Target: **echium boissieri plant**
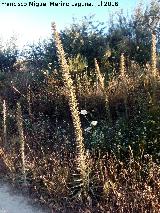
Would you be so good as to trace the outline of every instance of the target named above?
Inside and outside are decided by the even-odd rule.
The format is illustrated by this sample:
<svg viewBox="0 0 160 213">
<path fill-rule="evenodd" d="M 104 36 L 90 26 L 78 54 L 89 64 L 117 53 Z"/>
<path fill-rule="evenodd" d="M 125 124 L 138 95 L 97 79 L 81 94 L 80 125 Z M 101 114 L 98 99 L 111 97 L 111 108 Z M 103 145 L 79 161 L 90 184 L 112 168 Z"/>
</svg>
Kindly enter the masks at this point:
<svg viewBox="0 0 160 213">
<path fill-rule="evenodd" d="M 124 53 L 121 53 L 120 60 L 120 77 L 119 75 L 120 79 L 120 84 L 122 85 L 122 89 L 124 92 L 124 98 L 123 96 L 124 101 L 125 113 L 126 118 L 128 117 L 127 104 L 127 93 L 128 89 L 127 87 L 129 78 L 128 78 L 125 65 L 125 60 Z"/>
<path fill-rule="evenodd" d="M 6 101 L 4 98 L 3 103 L 3 127 L 4 141 L 4 145 L 6 148 L 7 144 L 7 110 Z"/>
<path fill-rule="evenodd" d="M 52 28 L 56 46 L 59 63 L 61 67 L 62 71 L 62 75 L 65 85 L 66 90 L 68 91 L 69 101 L 69 105 L 72 117 L 74 127 L 75 137 L 75 169 L 79 176 L 78 175 L 79 180 L 72 179 L 74 183 L 75 181 L 75 185 L 73 186 L 73 190 L 78 187 L 82 189 L 79 194 L 81 195 L 82 190 L 84 192 L 85 185 L 86 181 L 86 161 L 85 150 L 83 140 L 82 130 L 81 125 L 78 106 L 75 89 L 73 85 L 73 81 L 71 77 L 69 66 L 68 66 L 65 53 L 62 44 L 59 33 L 57 31 L 55 23 L 52 23 Z"/>
<path fill-rule="evenodd" d="M 97 77 L 97 78 L 99 82 L 100 87 L 105 97 L 105 104 L 107 119 L 108 123 L 110 123 L 111 119 L 110 111 L 109 106 L 109 100 L 107 95 L 105 86 L 104 82 L 104 78 L 100 71 L 99 65 L 98 64 L 97 59 L 93 59 L 95 60 L 95 70 Z"/>
<path fill-rule="evenodd" d="M 122 52 L 120 59 L 120 74 L 123 79 L 125 75 L 125 60 L 124 55 Z"/>
<path fill-rule="evenodd" d="M 157 69 L 156 65 L 157 61 L 156 50 L 156 33 L 154 32 L 152 32 L 152 37 L 151 52 L 151 72 L 153 77 L 155 78 L 157 74 Z"/>
<path fill-rule="evenodd" d="M 157 84 L 158 80 L 157 82 L 158 73 L 157 68 L 156 64 L 157 66 L 157 61 L 156 46 L 156 32 L 153 31 L 152 33 L 151 48 L 151 71 L 150 76 L 152 88 L 152 103 L 155 104 L 156 102 L 157 97 L 156 99 L 156 96 Z"/>
<path fill-rule="evenodd" d="M 21 173 L 23 181 L 23 184 L 26 184 L 26 167 L 25 163 L 26 165 L 25 160 L 25 140 L 24 133 L 23 124 L 23 120 L 21 106 L 20 102 L 17 102 L 17 124 L 19 136 L 20 147 L 20 151 L 21 167 Z"/>
</svg>

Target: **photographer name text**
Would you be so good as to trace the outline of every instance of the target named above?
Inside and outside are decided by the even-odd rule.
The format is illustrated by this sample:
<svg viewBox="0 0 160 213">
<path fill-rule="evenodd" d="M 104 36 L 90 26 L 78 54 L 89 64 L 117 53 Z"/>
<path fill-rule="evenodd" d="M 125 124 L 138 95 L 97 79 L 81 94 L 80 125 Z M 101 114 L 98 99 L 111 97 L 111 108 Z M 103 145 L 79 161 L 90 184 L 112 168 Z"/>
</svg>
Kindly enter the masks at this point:
<svg viewBox="0 0 160 213">
<path fill-rule="evenodd" d="M 68 2 L 60 1 L 42 2 L 30 1 L 32 2 L 21 2 L 17 3 L 13 2 L 0 2 L 0 6 L 11 7 L 92 7 L 96 6 L 101 7 L 115 7 L 119 6 L 119 2 L 117 1 L 99 1 L 98 3 L 84 2 L 86 3 L 78 2 L 72 3 L 72 4 Z"/>
</svg>

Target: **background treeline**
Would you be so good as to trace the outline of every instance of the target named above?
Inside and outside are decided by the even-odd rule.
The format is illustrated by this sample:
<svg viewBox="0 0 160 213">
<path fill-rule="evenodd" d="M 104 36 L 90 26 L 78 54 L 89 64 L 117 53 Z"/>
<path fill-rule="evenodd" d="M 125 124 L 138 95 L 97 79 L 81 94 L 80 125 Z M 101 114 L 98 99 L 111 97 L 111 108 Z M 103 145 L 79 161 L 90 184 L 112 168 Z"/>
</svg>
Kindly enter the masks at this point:
<svg viewBox="0 0 160 213">
<path fill-rule="evenodd" d="M 138 6 L 128 18 L 122 12 L 116 15 L 110 15 L 110 19 L 107 24 L 95 20 L 94 16 L 85 17 L 81 20 L 74 19 L 71 25 L 58 33 L 53 24 L 53 38 L 28 46 L 22 50 L 18 50 L 13 37 L 5 46 L 1 40 L 0 55 L 0 92 L 1 104 L 0 135 L 1 139 L 0 156 L 0 170 L 2 176 L 21 186 L 27 186 L 29 193 L 48 206 L 55 212 L 159 212 L 160 194 L 159 176 L 160 148 L 160 69 L 159 65 L 160 31 L 160 1 L 152 1 L 148 7 Z"/>
<path fill-rule="evenodd" d="M 122 12 L 116 15 L 111 15 L 109 22 L 100 22 L 95 20 L 94 16 L 89 17 L 85 17 L 81 20 L 73 19 L 73 23 L 67 28 L 61 31 L 60 33 L 64 48 L 66 54 L 70 63 L 75 65 L 72 70 L 83 71 L 87 66 L 90 72 L 94 67 L 94 59 L 96 57 L 102 67 L 103 72 L 112 72 L 114 68 L 118 66 L 121 52 L 125 54 L 127 65 L 128 67 L 133 62 L 143 67 L 150 61 L 151 55 L 150 49 L 151 45 L 151 32 L 156 30 L 157 40 L 157 50 L 159 50 L 159 10 L 159 4 L 153 0 L 151 4 L 145 9 L 141 6 L 137 7 L 133 12 L 131 16 L 127 17 Z M 16 42 L 14 38 L 11 38 L 10 43 L 8 43 L 7 47 L 3 47 L 3 43 L 1 40 L 0 69 L 2 73 L 4 73 L 17 71 L 20 65 L 19 63 L 24 63 L 25 68 L 32 69 L 35 73 L 39 71 L 46 70 L 50 71 L 58 68 L 55 44 L 52 38 L 48 40 L 41 41 L 40 43 L 31 45 L 23 51 L 16 50 Z M 79 67 L 75 66 L 77 61 Z M 21 56 L 23 60 L 19 60 Z M 17 67 L 15 65 L 17 61 Z M 51 67 L 48 67 L 49 63 Z"/>
</svg>

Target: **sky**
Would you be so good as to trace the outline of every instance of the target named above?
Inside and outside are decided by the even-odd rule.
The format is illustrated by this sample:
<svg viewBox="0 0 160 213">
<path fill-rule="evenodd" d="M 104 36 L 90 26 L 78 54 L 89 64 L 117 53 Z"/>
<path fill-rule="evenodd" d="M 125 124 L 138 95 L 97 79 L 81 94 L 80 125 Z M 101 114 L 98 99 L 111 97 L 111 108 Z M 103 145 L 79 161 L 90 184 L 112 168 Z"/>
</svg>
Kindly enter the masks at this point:
<svg viewBox="0 0 160 213">
<path fill-rule="evenodd" d="M 20 49 L 29 42 L 30 43 L 38 41 L 40 39 L 50 37 L 51 33 L 51 22 L 55 21 L 58 29 L 59 30 L 63 29 L 71 24 L 73 17 L 80 19 L 84 16 L 95 14 L 95 19 L 100 21 L 107 22 L 110 13 L 114 14 L 118 11 L 122 10 L 126 13 L 131 14 L 131 11 L 139 4 L 140 0 L 107 0 L 113 3 L 118 2 L 118 6 L 104 6 L 106 1 L 96 0 L 53 0 L 37 0 L 33 1 L 29 0 L 0 0 L 0 37 L 4 42 L 8 40 L 11 36 L 15 35 L 17 38 L 17 44 Z M 84 7 L 71 6 L 77 3 L 81 3 L 83 4 L 88 2 L 94 5 L 91 7 Z M 38 7 L 29 5 L 29 1 L 33 3 L 33 5 L 40 3 L 46 3 L 46 6 L 40 6 Z M 50 2 L 52 3 L 59 3 L 59 6 L 50 6 Z M 15 3 L 15 6 L 7 6 L 6 2 L 7 3 Z M 61 6 L 61 3 L 69 3 L 70 6 Z M 144 4 L 148 1 L 150 0 L 145 0 Z M 21 6 L 17 6 L 19 2 Z M 23 5 L 28 4 L 25 6 Z M 103 4 L 103 6 L 100 5 Z"/>
</svg>

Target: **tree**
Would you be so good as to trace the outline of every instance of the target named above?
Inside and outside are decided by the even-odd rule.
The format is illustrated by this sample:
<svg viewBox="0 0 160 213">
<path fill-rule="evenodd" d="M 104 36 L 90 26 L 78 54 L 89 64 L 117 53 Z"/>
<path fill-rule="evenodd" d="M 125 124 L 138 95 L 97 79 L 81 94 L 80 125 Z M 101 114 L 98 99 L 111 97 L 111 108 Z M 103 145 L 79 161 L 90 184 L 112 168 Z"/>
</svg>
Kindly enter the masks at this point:
<svg viewBox="0 0 160 213">
<path fill-rule="evenodd" d="M 83 57 L 87 59 L 89 67 L 92 68 L 94 67 L 94 58 L 101 59 L 105 53 L 107 47 L 106 32 L 106 27 L 104 27 L 104 23 L 96 21 L 93 20 L 94 16 L 86 17 L 86 16 L 80 21 L 76 21 L 78 20 L 73 19 L 73 22 L 70 27 L 65 29 L 61 31 L 60 35 L 62 40 L 65 52 L 66 52 L 68 57 L 75 57 L 79 54 Z"/>
<path fill-rule="evenodd" d="M 147 6 L 144 10 L 140 5 L 136 8 L 134 13 L 130 16 L 132 17 L 127 19 L 126 18 L 123 13 L 118 14 L 118 18 L 117 23 L 112 23 L 109 29 L 108 33 L 108 37 L 109 45 L 111 49 L 112 53 L 110 61 L 111 60 L 112 61 L 114 56 L 115 57 L 114 61 L 116 64 L 120 57 L 120 53 L 125 53 L 126 58 L 129 58 L 128 63 L 131 59 L 132 60 L 139 63 L 141 66 L 146 64 L 146 63 L 150 61 L 151 55 L 150 46 L 151 48 L 151 33 L 154 31 L 158 32 L 157 33 L 158 47 L 160 42 L 159 38 L 160 18 L 160 3 L 156 0 L 151 2 L 149 6 Z"/>
<path fill-rule="evenodd" d="M 6 72 L 4 73 L 11 72 L 15 71 L 14 65 L 16 62 L 18 58 L 19 52 L 16 46 L 16 39 L 13 37 L 11 37 L 9 41 L 8 41 L 6 45 L 5 45 L 3 41 L 1 39 L 0 46 L 0 72 Z"/>
</svg>

